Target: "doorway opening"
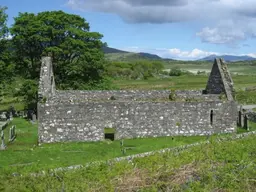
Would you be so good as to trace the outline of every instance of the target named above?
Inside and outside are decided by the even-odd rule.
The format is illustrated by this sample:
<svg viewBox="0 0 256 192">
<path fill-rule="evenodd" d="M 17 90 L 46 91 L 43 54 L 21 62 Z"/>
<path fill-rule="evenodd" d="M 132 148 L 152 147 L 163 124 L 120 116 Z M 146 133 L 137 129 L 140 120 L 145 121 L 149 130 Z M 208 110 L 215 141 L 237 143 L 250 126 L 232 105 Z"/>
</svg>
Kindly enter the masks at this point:
<svg viewBox="0 0 256 192">
<path fill-rule="evenodd" d="M 115 132 L 116 132 L 115 128 L 104 128 L 104 138 L 106 139 L 110 139 L 108 140 L 114 141 L 115 139 Z"/>
</svg>

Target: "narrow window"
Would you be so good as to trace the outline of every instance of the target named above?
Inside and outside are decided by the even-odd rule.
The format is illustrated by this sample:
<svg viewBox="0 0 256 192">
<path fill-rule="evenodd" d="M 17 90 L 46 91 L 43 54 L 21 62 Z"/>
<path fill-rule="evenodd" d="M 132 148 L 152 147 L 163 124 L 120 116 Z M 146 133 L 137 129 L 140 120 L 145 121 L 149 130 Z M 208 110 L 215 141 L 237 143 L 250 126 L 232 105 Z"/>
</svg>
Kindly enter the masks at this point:
<svg viewBox="0 0 256 192">
<path fill-rule="evenodd" d="M 211 110 L 210 113 L 210 124 L 213 125 L 213 110 Z"/>
<path fill-rule="evenodd" d="M 115 139 L 115 128 L 104 128 L 104 131 L 105 139 L 110 139 L 108 140 L 114 141 Z"/>
<path fill-rule="evenodd" d="M 51 76 L 51 85 L 53 85 L 53 76 Z"/>
</svg>

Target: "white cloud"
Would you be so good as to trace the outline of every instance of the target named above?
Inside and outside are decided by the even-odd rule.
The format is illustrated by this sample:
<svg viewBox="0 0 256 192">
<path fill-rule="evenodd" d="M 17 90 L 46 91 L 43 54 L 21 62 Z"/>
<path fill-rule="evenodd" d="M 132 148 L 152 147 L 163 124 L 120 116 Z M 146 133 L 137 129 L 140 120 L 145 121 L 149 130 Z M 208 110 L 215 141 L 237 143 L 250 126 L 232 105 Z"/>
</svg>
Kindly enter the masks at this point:
<svg viewBox="0 0 256 192">
<path fill-rule="evenodd" d="M 173 49 L 169 49 L 168 51 L 172 57 L 176 58 L 185 59 L 183 58 L 190 59 L 196 59 L 204 57 L 215 54 L 216 55 L 220 54 L 216 52 L 214 52 L 204 51 L 196 48 L 190 51 L 183 51 L 179 49 L 175 48 Z"/>
<path fill-rule="evenodd" d="M 238 30 L 235 29 L 225 30 L 222 28 L 212 28 L 206 27 L 202 29 L 202 31 L 197 33 L 196 35 L 200 37 L 201 37 L 202 41 L 216 44 L 230 44 L 236 42 L 236 41 L 245 40 L 246 37 L 244 32 L 243 31 L 238 29 Z"/>
<path fill-rule="evenodd" d="M 181 50 L 177 48 L 169 48 L 171 49 L 165 48 L 159 48 L 155 49 L 147 48 L 143 48 L 135 47 L 135 46 L 133 47 L 119 48 L 126 51 L 134 52 L 138 53 L 139 52 L 145 52 L 158 55 L 159 56 L 163 58 L 167 58 L 180 59 L 195 60 L 204 57 L 214 54 L 216 55 L 220 55 L 220 53 L 207 51 L 204 51 L 196 48 L 190 51 L 186 50 Z"/>
<path fill-rule="evenodd" d="M 253 37 L 256 32 L 256 28 L 254 24 L 256 20 L 253 18 L 248 18 L 246 21 L 245 19 L 235 20 L 237 21 L 229 19 L 227 20 L 223 20 L 218 23 L 216 27 L 213 28 L 207 27 L 204 28 L 199 32 L 195 34 L 200 37 L 203 42 L 206 42 L 214 44 L 219 44 L 236 45 L 244 40 L 245 40 L 250 37 Z"/>
<path fill-rule="evenodd" d="M 248 53 L 250 54 L 245 54 L 245 55 L 256 58 L 256 53 Z"/>
<path fill-rule="evenodd" d="M 195 60 L 206 57 L 212 55 L 218 55 L 216 56 L 225 55 L 236 55 L 238 54 L 230 53 L 223 53 L 208 51 L 201 50 L 196 48 L 192 50 L 183 50 L 176 48 L 169 48 L 171 49 L 165 48 L 158 48 L 154 49 L 148 48 L 140 48 L 136 46 L 132 46 L 134 47 L 119 48 L 122 50 L 139 53 L 140 52 L 145 52 L 158 55 L 159 56 L 163 58 L 170 58 L 180 60 Z M 250 56 L 256 58 L 256 53 L 250 53 L 248 54 L 241 54 L 238 56 L 245 55 Z"/>
<path fill-rule="evenodd" d="M 97 11 L 119 15 L 125 21 L 131 23 L 156 23 L 154 24 L 177 22 L 181 22 L 193 20 L 204 23 L 211 23 L 214 25 L 207 25 L 196 34 L 204 42 L 215 44 L 226 44 L 229 46 L 233 46 L 250 37 L 256 37 L 256 27 L 255 23 L 256 17 L 256 0 L 68 0 L 66 4 L 74 9 L 89 11 Z"/>
</svg>

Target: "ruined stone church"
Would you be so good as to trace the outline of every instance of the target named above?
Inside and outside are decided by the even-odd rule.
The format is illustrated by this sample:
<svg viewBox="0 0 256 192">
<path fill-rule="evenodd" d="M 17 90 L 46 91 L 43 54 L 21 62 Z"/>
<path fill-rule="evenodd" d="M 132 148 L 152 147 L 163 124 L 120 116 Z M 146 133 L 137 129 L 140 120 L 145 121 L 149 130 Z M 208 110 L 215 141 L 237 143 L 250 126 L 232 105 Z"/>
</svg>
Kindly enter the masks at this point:
<svg viewBox="0 0 256 192">
<path fill-rule="evenodd" d="M 42 62 L 38 94 L 40 99 L 38 103 L 38 123 L 39 121 L 38 135 L 39 143 L 44 143 L 74 141 L 99 141 L 107 138 L 104 130 L 107 128 L 114 130 L 113 139 L 171 136 L 183 135 L 187 136 L 196 135 L 205 135 L 217 133 L 227 133 L 234 132 L 236 128 L 237 110 L 237 105 L 233 98 L 233 82 L 226 63 L 221 59 L 215 59 L 205 90 L 177 90 L 173 93 L 169 90 L 113 90 L 109 91 L 105 90 L 96 91 L 74 90 L 56 90 L 52 65 L 52 61 L 50 57 L 43 57 Z M 170 94 L 175 95 L 175 100 L 170 99 Z"/>
</svg>

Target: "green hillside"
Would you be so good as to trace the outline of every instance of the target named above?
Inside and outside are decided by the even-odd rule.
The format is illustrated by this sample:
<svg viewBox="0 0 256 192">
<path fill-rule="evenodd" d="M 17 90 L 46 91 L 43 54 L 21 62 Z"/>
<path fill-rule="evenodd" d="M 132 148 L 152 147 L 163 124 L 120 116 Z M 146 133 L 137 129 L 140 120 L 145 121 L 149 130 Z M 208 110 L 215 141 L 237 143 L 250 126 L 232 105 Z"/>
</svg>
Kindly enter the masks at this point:
<svg viewBox="0 0 256 192">
<path fill-rule="evenodd" d="M 165 60 L 157 55 L 148 53 L 146 53 L 142 52 L 138 53 L 129 52 L 113 48 L 104 46 L 102 49 L 105 55 L 105 58 L 110 61 L 129 61 L 142 60 L 146 59 L 147 60 Z"/>
</svg>

